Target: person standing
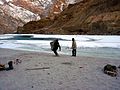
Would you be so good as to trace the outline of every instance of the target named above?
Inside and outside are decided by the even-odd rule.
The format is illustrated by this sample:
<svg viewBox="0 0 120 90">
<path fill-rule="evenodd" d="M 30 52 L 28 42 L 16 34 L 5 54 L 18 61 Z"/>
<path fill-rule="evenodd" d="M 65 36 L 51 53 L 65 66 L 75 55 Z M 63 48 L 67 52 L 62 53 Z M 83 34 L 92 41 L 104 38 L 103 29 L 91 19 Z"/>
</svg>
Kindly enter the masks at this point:
<svg viewBox="0 0 120 90">
<path fill-rule="evenodd" d="M 72 50 L 72 56 L 76 56 L 76 51 L 77 47 L 76 42 L 74 38 L 72 38 L 72 48 L 71 46 Z"/>
<path fill-rule="evenodd" d="M 61 47 L 58 41 L 58 39 L 56 39 L 53 41 L 53 45 L 52 50 L 55 54 L 56 56 L 60 56 L 59 55 L 57 52 L 58 47 L 60 52 L 61 51 Z"/>
</svg>

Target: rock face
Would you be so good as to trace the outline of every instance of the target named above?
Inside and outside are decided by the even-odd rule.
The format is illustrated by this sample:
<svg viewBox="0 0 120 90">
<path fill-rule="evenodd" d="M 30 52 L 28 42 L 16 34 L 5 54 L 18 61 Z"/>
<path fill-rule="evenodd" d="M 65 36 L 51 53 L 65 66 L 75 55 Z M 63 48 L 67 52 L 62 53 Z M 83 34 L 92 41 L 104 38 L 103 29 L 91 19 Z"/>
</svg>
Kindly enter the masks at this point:
<svg viewBox="0 0 120 90">
<path fill-rule="evenodd" d="M 47 16 L 51 16 L 51 18 L 56 14 L 61 13 L 59 12 L 63 11 L 63 7 L 66 8 L 68 6 L 69 2 L 69 0 L 0 0 L 0 33 L 12 33 L 16 32 L 16 30 L 18 26 L 22 26 L 26 23 L 30 21 L 36 21 Z M 75 0 L 71 0 L 73 1 Z"/>
<path fill-rule="evenodd" d="M 38 33 L 55 34 L 110 34 L 119 35 L 120 33 L 120 0 L 83 0 L 83 1 L 73 4 L 71 4 L 65 9 L 63 11 L 60 15 L 58 15 L 51 19 L 52 18 L 47 19 L 47 23 L 45 23 L 41 28 L 41 24 L 36 24 L 37 23 L 39 22 L 40 23 L 45 20 L 35 22 L 35 26 L 33 22 L 32 24 L 32 27 L 29 27 L 29 24 L 31 25 L 31 23 L 29 23 L 25 25 L 24 26 L 21 30 L 19 28 L 19 32 L 22 33 L 28 33 L 27 27 L 31 28 L 29 31 L 29 33 Z M 37 27 L 35 28 L 33 28 L 33 27 Z"/>
<path fill-rule="evenodd" d="M 16 32 L 14 30 L 17 28 L 18 24 L 21 24 L 19 23 L 23 24 L 20 22 L 16 19 L 10 16 L 5 13 L 0 9 L 0 32 L 1 34 L 6 33 Z"/>
<path fill-rule="evenodd" d="M 21 26 L 28 22 L 32 20 L 39 20 L 40 18 L 40 16 L 39 15 L 28 10 L 24 8 L 19 6 L 20 5 L 22 4 L 20 3 L 18 5 L 14 3 L 16 3 L 16 1 L 23 1 L 21 0 L 1 0 L 0 3 L 0 33 L 12 33 L 16 32 L 17 27 L 20 26 Z M 24 4 L 23 4 L 24 6 L 28 6 Z"/>
</svg>

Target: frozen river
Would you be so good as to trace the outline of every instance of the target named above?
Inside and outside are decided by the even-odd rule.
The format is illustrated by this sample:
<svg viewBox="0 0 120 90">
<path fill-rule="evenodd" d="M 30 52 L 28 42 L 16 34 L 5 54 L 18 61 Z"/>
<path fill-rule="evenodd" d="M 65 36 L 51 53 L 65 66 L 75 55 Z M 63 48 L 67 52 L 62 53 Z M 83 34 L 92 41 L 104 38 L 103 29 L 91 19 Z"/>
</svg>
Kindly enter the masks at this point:
<svg viewBox="0 0 120 90">
<path fill-rule="evenodd" d="M 71 48 L 70 50 L 71 44 L 71 39 L 74 38 L 75 38 L 77 45 L 77 55 L 80 56 L 100 57 L 105 58 L 109 58 L 120 59 L 120 36 L 109 36 L 91 35 L 52 35 L 34 34 L 3 34 L 5 35 L 0 35 L 0 48 L 5 48 L 19 50 L 34 51 L 39 52 L 43 52 L 52 53 L 50 47 L 50 42 L 57 38 L 59 39 L 59 42 L 63 50 L 58 52 L 61 54 L 71 55 Z"/>
</svg>

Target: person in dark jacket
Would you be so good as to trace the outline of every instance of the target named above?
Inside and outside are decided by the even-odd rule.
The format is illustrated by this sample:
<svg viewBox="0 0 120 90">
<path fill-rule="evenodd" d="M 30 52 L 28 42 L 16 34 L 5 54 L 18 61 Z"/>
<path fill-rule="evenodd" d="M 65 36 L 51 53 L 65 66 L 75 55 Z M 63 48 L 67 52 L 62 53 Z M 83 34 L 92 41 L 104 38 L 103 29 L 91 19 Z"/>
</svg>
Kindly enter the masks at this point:
<svg viewBox="0 0 120 90">
<path fill-rule="evenodd" d="M 53 41 L 53 46 L 52 51 L 56 54 L 54 55 L 59 56 L 57 52 L 58 47 L 60 52 L 61 51 L 61 47 L 58 41 L 58 39 L 57 39 Z"/>
</svg>

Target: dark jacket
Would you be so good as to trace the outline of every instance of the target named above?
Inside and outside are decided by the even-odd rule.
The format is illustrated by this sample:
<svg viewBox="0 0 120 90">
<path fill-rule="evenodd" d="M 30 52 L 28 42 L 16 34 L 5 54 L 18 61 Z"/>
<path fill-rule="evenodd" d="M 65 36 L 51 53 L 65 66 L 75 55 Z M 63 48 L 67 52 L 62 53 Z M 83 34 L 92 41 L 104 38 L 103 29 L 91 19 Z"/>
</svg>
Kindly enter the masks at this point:
<svg viewBox="0 0 120 90">
<path fill-rule="evenodd" d="M 54 44 L 53 50 L 57 50 L 59 46 L 60 51 L 61 50 L 61 46 L 59 44 L 58 40 L 56 40 L 55 39 Z"/>
</svg>

